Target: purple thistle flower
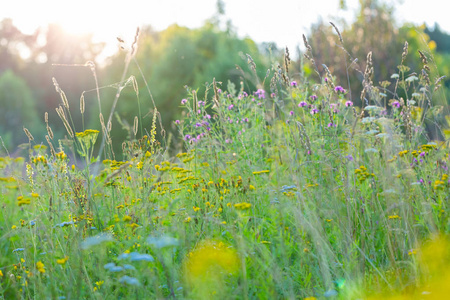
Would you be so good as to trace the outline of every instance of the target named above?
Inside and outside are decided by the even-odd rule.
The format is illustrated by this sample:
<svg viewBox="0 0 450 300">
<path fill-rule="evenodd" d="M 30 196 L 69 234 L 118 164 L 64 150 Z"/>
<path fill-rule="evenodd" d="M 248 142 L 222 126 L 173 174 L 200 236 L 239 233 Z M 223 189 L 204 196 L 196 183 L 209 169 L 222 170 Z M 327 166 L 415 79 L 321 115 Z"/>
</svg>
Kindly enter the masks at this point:
<svg viewBox="0 0 450 300">
<path fill-rule="evenodd" d="M 312 115 L 316 114 L 320 111 L 316 108 L 314 108 L 310 111 L 311 115 Z"/>
<path fill-rule="evenodd" d="M 175 124 L 180 124 L 180 120 L 175 120 Z"/>
<path fill-rule="evenodd" d="M 225 143 L 231 143 L 231 139 L 227 139 L 226 138 Z"/>
<path fill-rule="evenodd" d="M 341 93 L 345 93 L 345 89 L 341 86 L 336 86 L 335 89 L 336 92 Z"/>
<path fill-rule="evenodd" d="M 228 110 L 229 110 L 233 109 L 234 105 L 232 104 L 228 106 Z"/>
<path fill-rule="evenodd" d="M 391 104 L 393 107 L 400 108 L 400 106 L 401 106 L 399 101 L 393 101 Z"/>
<path fill-rule="evenodd" d="M 255 93 L 255 95 L 257 95 L 259 99 L 265 99 L 265 91 L 262 89 L 258 89 Z"/>
<path fill-rule="evenodd" d="M 219 87 L 219 89 L 217 89 L 217 91 L 219 94 L 223 92 L 222 91 Z"/>
<path fill-rule="evenodd" d="M 195 127 L 202 127 L 202 124 L 198 123 L 197 124 L 196 122 Z"/>
<path fill-rule="evenodd" d="M 297 87 L 297 83 L 294 79 L 294 81 L 291 81 L 290 85 L 293 87 Z"/>
<path fill-rule="evenodd" d="M 347 161 L 353 161 L 353 156 L 350 154 L 345 157 L 349 160 Z"/>
<path fill-rule="evenodd" d="M 270 97 L 271 95 L 271 98 L 275 98 L 276 96 L 276 94 L 275 93 L 271 93 Z"/>
<path fill-rule="evenodd" d="M 348 107 L 353 106 L 353 102 L 349 100 L 345 102 L 345 106 Z"/>
<path fill-rule="evenodd" d="M 211 119 L 211 116 L 208 114 L 203 117 L 206 119 Z"/>
<path fill-rule="evenodd" d="M 188 133 L 186 136 L 185 134 L 184 140 L 186 141 L 190 139 L 191 137 Z"/>
<path fill-rule="evenodd" d="M 290 111 L 289 113 L 292 117 L 294 115 L 294 111 Z"/>
<path fill-rule="evenodd" d="M 248 118 L 243 118 L 242 121 L 244 122 L 248 122 Z"/>
<path fill-rule="evenodd" d="M 182 99 L 181 102 L 182 105 L 184 105 L 189 101 L 186 99 Z"/>
<path fill-rule="evenodd" d="M 307 106 L 307 103 L 305 101 L 301 101 L 298 105 L 298 107 L 303 107 Z"/>
<path fill-rule="evenodd" d="M 310 99 L 313 101 L 317 100 L 318 96 L 317 98 L 317 95 L 312 95 L 311 94 Z"/>
</svg>

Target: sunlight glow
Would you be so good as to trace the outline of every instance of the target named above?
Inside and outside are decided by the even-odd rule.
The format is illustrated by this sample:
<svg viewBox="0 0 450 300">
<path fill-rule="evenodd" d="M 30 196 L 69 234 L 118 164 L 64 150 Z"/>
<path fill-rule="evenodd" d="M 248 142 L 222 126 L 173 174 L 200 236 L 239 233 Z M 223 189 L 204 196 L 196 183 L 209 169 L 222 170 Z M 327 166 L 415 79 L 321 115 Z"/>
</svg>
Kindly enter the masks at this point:
<svg viewBox="0 0 450 300">
<path fill-rule="evenodd" d="M 44 27 L 49 23 L 59 24 L 67 32 L 73 34 L 93 33 L 94 42 L 105 42 L 111 55 L 117 48 L 116 37 L 120 37 L 127 42 L 132 42 L 137 26 L 148 25 L 159 31 L 174 23 L 192 28 L 200 26 L 216 12 L 216 1 L 210 0 L 195 0 L 185 1 L 175 0 L 155 1 L 131 0 L 126 2 L 113 0 L 90 0 L 68 1 L 46 0 L 36 1 L 18 0 L 5 3 L 0 12 L 0 19 L 8 17 L 13 19 L 14 24 L 25 33 L 32 33 L 39 27 Z M 278 0 L 275 5 L 272 1 L 255 1 L 224 0 L 226 13 L 225 20 L 230 18 L 240 37 L 248 36 L 258 42 L 276 42 L 279 47 L 287 46 L 292 49 L 301 44 L 301 35 L 308 32 L 310 26 L 321 18 L 324 22 L 333 21 L 339 24 L 340 19 L 349 22 L 353 19 L 359 0 L 346 0 L 348 10 L 344 11 L 338 9 L 338 1 Z M 431 26 L 437 21 L 443 30 L 450 31 L 450 20 L 446 16 L 445 10 L 433 9 L 441 4 L 440 0 L 429 0 L 425 7 L 420 0 L 391 1 L 385 0 L 390 4 L 396 4 L 396 18 L 398 22 L 412 22 L 416 24 L 426 23 Z"/>
</svg>

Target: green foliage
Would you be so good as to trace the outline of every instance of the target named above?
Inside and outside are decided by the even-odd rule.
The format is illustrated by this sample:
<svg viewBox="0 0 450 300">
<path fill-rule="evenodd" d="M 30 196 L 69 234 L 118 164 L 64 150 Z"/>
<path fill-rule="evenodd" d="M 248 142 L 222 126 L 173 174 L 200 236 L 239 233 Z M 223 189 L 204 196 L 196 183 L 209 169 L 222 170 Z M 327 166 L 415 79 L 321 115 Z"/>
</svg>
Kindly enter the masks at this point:
<svg viewBox="0 0 450 300">
<path fill-rule="evenodd" d="M 41 140 L 44 133 L 44 128 L 37 114 L 35 101 L 32 96 L 30 89 L 24 80 L 16 75 L 11 70 L 7 70 L 0 75 L 0 134 L 5 141 L 8 147 L 13 147 L 19 143 L 29 141 L 23 131 L 21 134 L 21 129 L 24 125 L 28 129 Z"/>
<path fill-rule="evenodd" d="M 450 52 L 450 35 L 447 33 L 442 31 L 437 23 L 435 23 L 433 29 L 426 27 L 424 31 L 430 38 L 431 40 L 435 41 L 436 45 L 436 50 L 437 52 L 446 53 Z"/>
</svg>

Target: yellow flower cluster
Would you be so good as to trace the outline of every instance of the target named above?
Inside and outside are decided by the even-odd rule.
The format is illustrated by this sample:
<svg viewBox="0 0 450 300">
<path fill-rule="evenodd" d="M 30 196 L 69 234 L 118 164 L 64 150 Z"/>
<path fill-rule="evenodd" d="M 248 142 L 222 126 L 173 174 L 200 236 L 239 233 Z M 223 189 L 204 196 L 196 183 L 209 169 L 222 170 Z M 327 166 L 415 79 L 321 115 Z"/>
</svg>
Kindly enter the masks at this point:
<svg viewBox="0 0 450 300">
<path fill-rule="evenodd" d="M 97 130 L 88 129 L 83 132 L 77 132 L 76 135 L 77 137 L 82 138 L 86 137 L 95 136 L 95 138 L 96 138 L 99 132 L 98 130 Z"/>
<path fill-rule="evenodd" d="M 61 259 L 57 259 L 56 262 L 61 265 L 63 265 L 68 261 L 69 257 L 67 256 L 66 256 L 65 257 Z"/>
<path fill-rule="evenodd" d="M 45 157 L 41 155 L 38 156 L 33 158 L 32 161 L 33 163 L 37 165 L 37 164 L 41 163 L 45 165 L 47 165 L 48 162 L 47 161 L 46 157 Z"/>
<path fill-rule="evenodd" d="M 409 151 L 407 150 L 403 150 L 405 151 L 401 151 L 397 154 L 401 157 L 402 157 L 406 155 Z"/>
<path fill-rule="evenodd" d="M 110 165 L 110 169 L 112 170 L 116 170 L 120 168 L 123 165 L 128 163 L 128 161 L 120 161 L 105 159 L 102 163 L 106 165 Z"/>
<path fill-rule="evenodd" d="M 421 145 L 420 148 L 425 151 L 429 151 L 437 148 L 437 146 L 433 144 L 423 144 L 425 145 Z"/>
<path fill-rule="evenodd" d="M 433 188 L 436 190 L 440 190 L 444 189 L 444 188 L 446 184 L 447 178 L 448 180 L 448 176 L 447 174 L 443 174 L 441 178 L 441 180 L 436 180 L 434 183 L 434 184 Z"/>
<path fill-rule="evenodd" d="M 368 177 L 375 177 L 375 174 L 373 173 L 369 173 L 367 172 L 367 168 L 364 166 L 359 166 L 361 167 L 354 170 L 356 171 L 354 171 L 358 178 L 358 179 L 361 183 L 365 181 Z"/>
<path fill-rule="evenodd" d="M 13 177 L 0 177 L 0 182 L 14 182 L 17 180 Z"/>
<path fill-rule="evenodd" d="M 39 260 L 36 264 L 36 269 L 41 273 L 45 273 L 45 268 L 44 264 L 40 261 Z"/>
<path fill-rule="evenodd" d="M 252 173 L 255 175 L 257 175 L 265 173 L 269 173 L 271 171 L 267 170 L 263 170 L 261 171 L 256 171 Z"/>
<path fill-rule="evenodd" d="M 67 158 L 67 155 L 62 151 L 58 153 L 56 153 L 56 158 L 60 160 L 63 160 Z"/>
<path fill-rule="evenodd" d="M 18 206 L 27 205 L 31 203 L 31 202 L 30 198 L 26 198 L 23 196 L 18 196 L 17 198 L 18 202 L 17 204 Z"/>
<path fill-rule="evenodd" d="M 242 202 L 243 203 L 238 203 L 234 205 L 235 208 L 240 210 L 244 210 L 249 209 L 252 205 L 250 203 Z"/>
</svg>

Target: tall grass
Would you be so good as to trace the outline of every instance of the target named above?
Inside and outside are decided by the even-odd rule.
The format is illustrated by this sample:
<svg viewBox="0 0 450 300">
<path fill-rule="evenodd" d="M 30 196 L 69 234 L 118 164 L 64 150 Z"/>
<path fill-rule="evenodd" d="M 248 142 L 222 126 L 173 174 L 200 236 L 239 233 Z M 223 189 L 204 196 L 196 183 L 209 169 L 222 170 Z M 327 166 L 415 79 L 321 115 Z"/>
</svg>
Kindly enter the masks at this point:
<svg viewBox="0 0 450 300">
<path fill-rule="evenodd" d="M 0 200 L 2 211 L 0 218 L 0 297 L 7 299 L 31 298 L 42 299 L 145 299 L 164 298 L 271 299 L 336 298 L 340 299 L 429 297 L 436 299 L 447 296 L 450 283 L 448 233 L 449 180 L 447 143 L 430 140 L 424 124 L 441 118 L 439 108 L 432 106 L 433 94 L 438 93 L 439 76 L 433 75 L 423 57 L 424 69 L 416 74 L 403 65 L 378 87 L 371 80 L 373 62 L 369 53 L 363 80 L 362 107 L 355 107 L 344 85 L 348 79 L 334 78 L 326 67 L 323 75 L 316 66 L 319 80 L 315 83 L 309 78 L 290 79 L 287 71 L 290 61 L 287 54 L 284 69 L 276 67 L 271 73 L 271 93 L 261 88 L 248 95 L 243 86 L 221 85 L 214 80 L 201 100 L 195 90 L 187 89 L 187 98 L 180 101 L 186 117 L 176 122 L 186 150 L 173 156 L 156 140 L 158 112 L 155 108 L 149 135 L 144 136 L 123 142 L 124 161 L 115 161 L 113 153 L 106 151 L 106 159 L 99 163 L 93 150 L 100 132 L 94 130 L 76 131 L 66 102 L 57 110 L 70 136 L 67 140 L 54 141 L 49 129 L 49 147 L 35 144 L 30 132 L 29 158 L 0 157 Z M 67 157 L 72 151 L 85 161 L 84 167 L 76 167 Z M 103 142 L 109 145 L 108 126 L 102 121 Z M 307 60 L 315 64 L 312 50 L 305 40 Z M 135 137 L 142 123 L 140 112 L 131 137 Z M 139 107 L 143 98 L 137 94 Z M 400 88 L 407 99 L 400 97 Z"/>
</svg>

